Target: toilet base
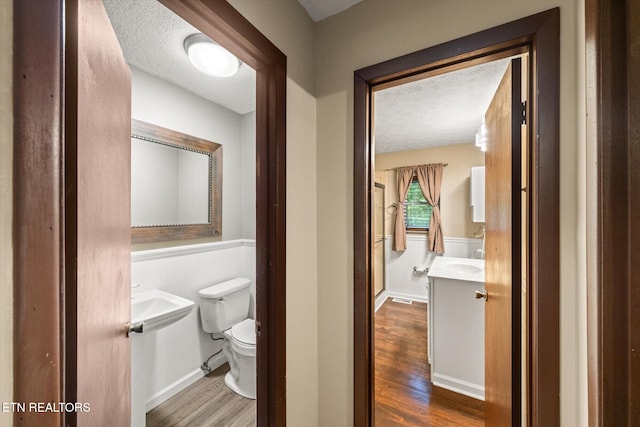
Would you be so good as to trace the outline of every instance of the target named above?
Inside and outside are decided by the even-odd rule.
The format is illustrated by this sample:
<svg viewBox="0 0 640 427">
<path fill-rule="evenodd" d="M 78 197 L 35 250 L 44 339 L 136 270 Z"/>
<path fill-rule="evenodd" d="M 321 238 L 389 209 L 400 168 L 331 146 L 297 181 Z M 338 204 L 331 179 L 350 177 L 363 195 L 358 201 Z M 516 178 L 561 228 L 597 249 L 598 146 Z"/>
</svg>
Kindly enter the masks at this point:
<svg viewBox="0 0 640 427">
<path fill-rule="evenodd" d="M 256 396 L 255 392 L 251 393 L 246 392 L 246 391 L 241 389 L 238 385 L 238 383 L 230 371 L 225 374 L 224 381 L 227 386 L 236 393 L 246 398 L 255 400 Z"/>
</svg>

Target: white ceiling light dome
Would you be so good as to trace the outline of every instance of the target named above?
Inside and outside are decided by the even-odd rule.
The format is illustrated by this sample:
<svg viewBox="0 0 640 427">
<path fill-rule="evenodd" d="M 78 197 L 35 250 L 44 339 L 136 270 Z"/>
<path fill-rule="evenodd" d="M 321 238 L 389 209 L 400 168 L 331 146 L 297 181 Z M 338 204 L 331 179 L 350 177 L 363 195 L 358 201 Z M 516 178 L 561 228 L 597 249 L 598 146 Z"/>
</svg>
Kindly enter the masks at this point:
<svg viewBox="0 0 640 427">
<path fill-rule="evenodd" d="M 228 51 L 203 34 L 193 34 L 187 37 L 184 42 L 184 47 L 193 66 L 203 73 L 216 77 L 230 77 L 236 74 L 241 64 L 240 60 Z"/>
</svg>

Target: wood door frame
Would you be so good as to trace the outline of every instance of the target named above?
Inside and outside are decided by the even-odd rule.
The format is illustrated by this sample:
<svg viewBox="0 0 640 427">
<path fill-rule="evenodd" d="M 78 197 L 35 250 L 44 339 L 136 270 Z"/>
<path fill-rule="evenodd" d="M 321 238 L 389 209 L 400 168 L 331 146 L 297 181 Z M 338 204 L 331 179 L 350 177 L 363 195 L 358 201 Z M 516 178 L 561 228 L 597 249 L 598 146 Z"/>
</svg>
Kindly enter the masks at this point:
<svg viewBox="0 0 640 427">
<path fill-rule="evenodd" d="M 64 313 L 74 308 L 65 305 L 66 285 L 64 274 L 67 263 L 63 255 L 67 239 L 75 237 L 65 234 L 65 186 L 74 184 L 64 182 L 65 135 L 64 58 L 65 51 L 64 0 L 14 0 L 14 309 L 14 402 L 65 402 L 65 379 L 75 376 L 65 368 L 65 344 L 74 332 L 65 328 Z M 257 319 L 262 325 L 257 351 L 258 392 L 257 413 L 258 424 L 266 426 L 286 426 L 286 317 L 285 251 L 286 235 L 286 56 L 226 1 L 208 0 L 163 0 L 164 4 L 222 45 L 256 70 L 256 153 L 257 159 L 256 184 L 257 196 L 256 245 Z M 14 414 L 15 425 L 58 426 L 63 422 L 61 413 L 27 413 Z"/>
<path fill-rule="evenodd" d="M 530 157 L 534 167 L 530 171 L 531 223 L 529 227 L 531 260 L 528 273 L 530 279 L 529 306 L 530 318 L 528 342 L 531 354 L 528 370 L 528 408 L 525 408 L 530 426 L 556 426 L 560 424 L 560 373 L 559 240 L 559 72 L 560 50 L 559 42 L 560 10 L 557 8 L 359 70 L 354 72 L 354 426 L 369 427 L 373 421 L 374 376 L 373 361 L 373 325 L 371 249 L 371 200 L 373 176 L 373 164 L 370 138 L 372 122 L 370 115 L 373 89 L 377 86 L 414 78 L 419 74 L 468 61 L 481 60 L 502 51 L 525 46 L 530 50 L 531 90 L 529 106 L 530 118 L 530 135 L 537 135 L 537 140 L 531 140 Z"/>
<path fill-rule="evenodd" d="M 587 318 L 589 425 L 595 427 L 612 425 L 631 426 L 640 418 L 640 371 L 638 363 L 640 340 L 640 228 L 634 217 L 640 208 L 640 124 L 637 119 L 640 114 L 640 77 L 637 72 L 640 65 L 640 58 L 637 53 L 637 41 L 640 37 L 640 4 L 634 0 L 585 0 L 585 9 L 587 108 L 587 165 L 595 165 L 587 168 L 587 189 L 598 189 L 587 193 Z"/>
</svg>

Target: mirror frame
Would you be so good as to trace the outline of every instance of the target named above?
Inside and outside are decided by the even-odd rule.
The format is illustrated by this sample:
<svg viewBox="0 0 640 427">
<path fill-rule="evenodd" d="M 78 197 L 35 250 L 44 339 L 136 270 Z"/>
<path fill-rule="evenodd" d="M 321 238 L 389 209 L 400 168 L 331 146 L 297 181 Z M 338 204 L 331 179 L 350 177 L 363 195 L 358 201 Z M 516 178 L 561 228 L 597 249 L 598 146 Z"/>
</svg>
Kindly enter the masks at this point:
<svg viewBox="0 0 640 427">
<path fill-rule="evenodd" d="M 208 222 L 203 224 L 182 224 L 139 226 L 131 227 L 132 244 L 221 236 L 222 220 L 222 145 L 217 143 L 199 138 L 138 120 L 132 119 L 131 137 L 204 154 L 209 156 L 209 203 Z"/>
</svg>

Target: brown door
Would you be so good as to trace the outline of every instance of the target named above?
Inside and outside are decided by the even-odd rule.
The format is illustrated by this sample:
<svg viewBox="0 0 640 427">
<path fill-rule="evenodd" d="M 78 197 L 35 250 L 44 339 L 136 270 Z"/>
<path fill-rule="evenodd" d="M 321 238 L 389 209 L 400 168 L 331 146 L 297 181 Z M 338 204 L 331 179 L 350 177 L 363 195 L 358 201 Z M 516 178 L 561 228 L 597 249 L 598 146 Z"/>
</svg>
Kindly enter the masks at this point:
<svg viewBox="0 0 640 427">
<path fill-rule="evenodd" d="M 486 426 L 501 427 L 520 425 L 520 289 L 520 229 L 521 127 L 522 115 L 521 92 L 521 59 L 515 59 L 510 64 L 486 113 L 487 136 L 485 198 L 486 242 L 485 285 L 488 297 L 486 302 L 485 319 L 485 376 Z"/>
<path fill-rule="evenodd" d="M 125 326 L 130 318 L 130 139 L 131 98 L 130 73 L 101 0 L 75 0 L 67 3 L 66 24 L 68 28 L 65 85 L 65 152 L 66 210 L 65 214 L 66 322 L 65 400 L 90 404 L 90 411 L 68 415 L 76 418 L 77 426 L 126 426 L 130 424 L 130 342 L 125 333 Z"/>
</svg>

